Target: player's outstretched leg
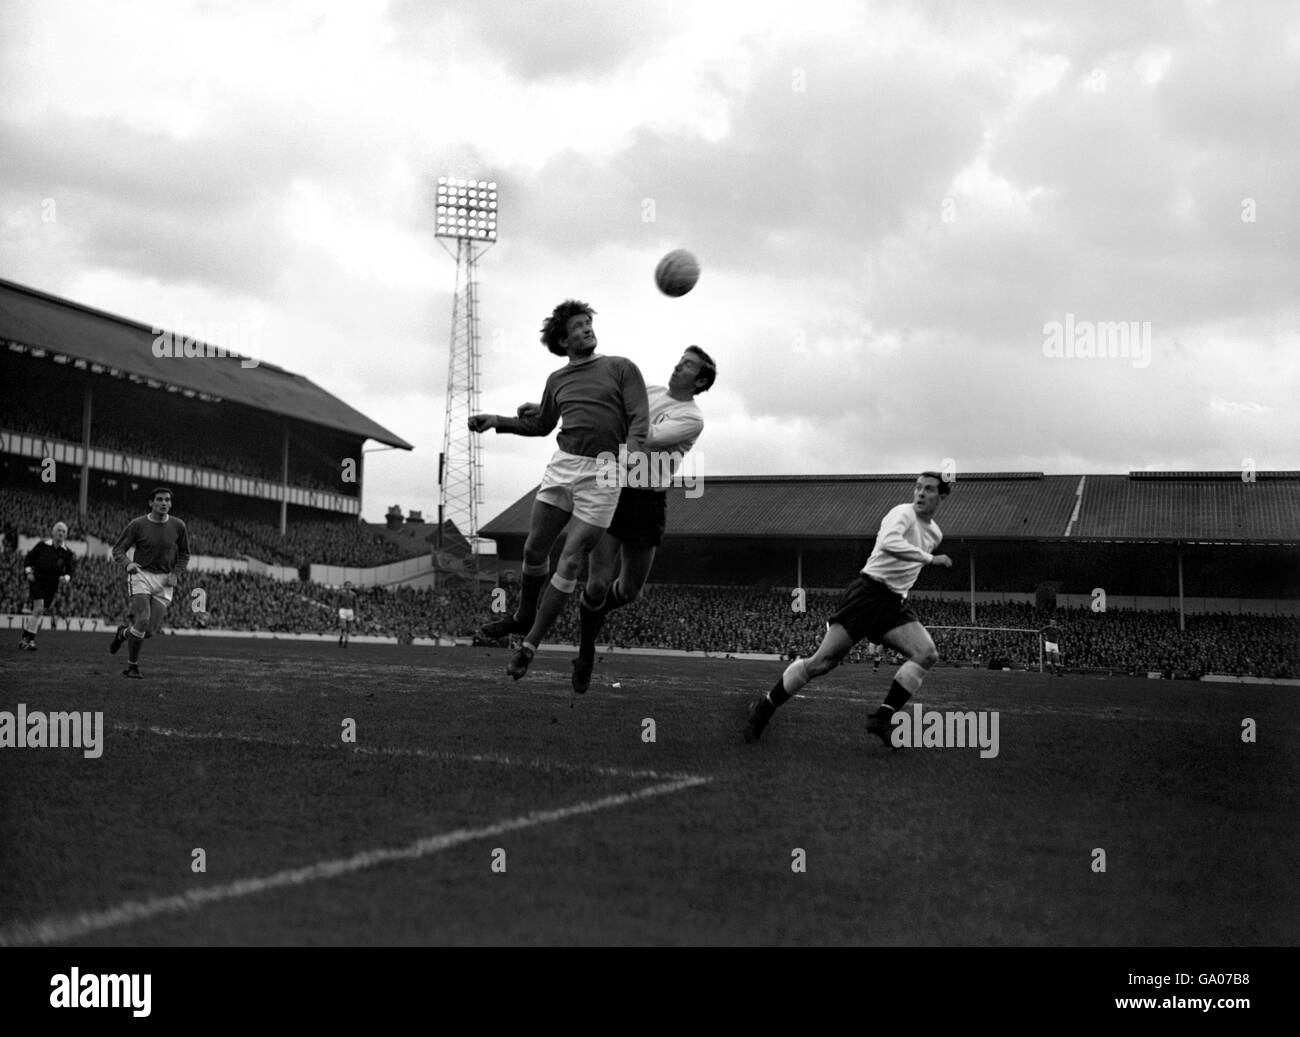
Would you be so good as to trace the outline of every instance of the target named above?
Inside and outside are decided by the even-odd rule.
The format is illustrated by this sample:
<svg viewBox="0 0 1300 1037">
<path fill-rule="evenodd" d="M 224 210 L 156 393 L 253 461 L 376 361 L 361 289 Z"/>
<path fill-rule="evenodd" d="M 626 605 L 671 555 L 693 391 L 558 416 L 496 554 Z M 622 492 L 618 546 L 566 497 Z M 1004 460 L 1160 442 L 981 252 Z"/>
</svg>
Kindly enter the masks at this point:
<svg viewBox="0 0 1300 1037">
<path fill-rule="evenodd" d="M 115 634 L 110 644 L 109 648 L 110 654 L 116 654 L 125 642 L 127 638 L 127 633 L 130 628 L 130 623 L 118 626 Z"/>
<path fill-rule="evenodd" d="M 536 616 L 519 649 L 514 654 L 507 667 L 507 674 L 517 681 L 525 675 L 537 649 L 567 605 L 577 586 L 576 575 L 583 561 L 605 530 L 601 527 L 593 525 L 579 518 L 575 515 L 570 522 L 563 550 L 556 565 L 555 571 L 541 596 Z"/>
<path fill-rule="evenodd" d="M 632 544 L 610 533 L 601 538 L 589 557 L 589 579 L 584 593 L 580 598 L 580 642 L 578 659 L 574 661 L 573 685 L 575 692 L 581 693 L 587 690 L 594 665 L 597 638 L 610 612 L 637 601 L 647 581 L 656 553 L 656 546 Z"/>
<path fill-rule="evenodd" d="M 790 699 L 811 680 L 824 674 L 838 666 L 856 643 L 842 625 L 835 623 L 830 625 L 816 653 L 811 657 L 798 659 L 789 665 L 771 689 L 751 703 L 744 733 L 745 742 L 753 742 L 759 738 L 779 707 Z"/>
<path fill-rule="evenodd" d="M 883 704 L 869 716 L 866 727 L 868 733 L 875 735 L 888 747 L 894 748 L 891 741 L 892 721 L 894 715 L 919 688 L 926 674 L 938 661 L 938 653 L 931 637 L 922 624 L 914 621 L 890 630 L 885 636 L 885 642 L 899 651 L 906 659 L 897 672 Z"/>
<path fill-rule="evenodd" d="M 481 633 L 484 637 L 495 640 L 513 634 L 525 635 L 534 623 L 540 598 L 549 579 L 549 567 L 544 563 L 535 567 L 525 562 L 522 569 L 520 603 L 515 613 L 482 625 Z"/>
<path fill-rule="evenodd" d="M 530 518 L 530 526 L 523 553 L 520 602 L 516 613 L 484 624 L 479 632 L 486 638 L 495 640 L 513 634 L 526 634 L 534 624 L 541 597 L 550 577 L 551 567 L 549 561 L 550 552 L 571 518 L 571 513 L 541 500 L 535 500 Z"/>
</svg>

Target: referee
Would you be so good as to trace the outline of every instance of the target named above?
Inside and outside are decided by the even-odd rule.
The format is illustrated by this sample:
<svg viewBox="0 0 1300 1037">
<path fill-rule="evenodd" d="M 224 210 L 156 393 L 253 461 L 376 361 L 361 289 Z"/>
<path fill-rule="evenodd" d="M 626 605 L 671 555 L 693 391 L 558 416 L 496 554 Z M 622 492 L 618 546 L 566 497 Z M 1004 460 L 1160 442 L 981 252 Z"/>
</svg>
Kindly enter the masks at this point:
<svg viewBox="0 0 1300 1037">
<path fill-rule="evenodd" d="M 69 529 L 61 520 L 53 525 L 50 539 L 38 542 L 27 554 L 25 561 L 25 574 L 28 584 L 31 613 L 24 620 L 19 649 L 36 651 L 36 637 L 44 610 L 50 607 L 60 585 L 70 583 L 76 567 L 76 559 L 72 551 L 64 545 Z"/>
</svg>

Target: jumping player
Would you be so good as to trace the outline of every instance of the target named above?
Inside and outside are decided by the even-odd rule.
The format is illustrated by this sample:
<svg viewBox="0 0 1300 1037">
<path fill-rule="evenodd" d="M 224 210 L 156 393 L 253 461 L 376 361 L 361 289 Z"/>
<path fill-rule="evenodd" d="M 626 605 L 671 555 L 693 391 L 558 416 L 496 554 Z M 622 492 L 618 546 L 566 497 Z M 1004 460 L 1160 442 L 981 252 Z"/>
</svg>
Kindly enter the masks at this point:
<svg viewBox="0 0 1300 1037">
<path fill-rule="evenodd" d="M 150 512 L 130 521 L 112 547 L 112 558 L 116 563 L 126 562 L 130 600 L 131 625 L 119 627 L 110 646 L 110 652 L 116 653 L 124 642 L 128 644 L 128 665 L 122 672 L 122 676 L 141 679 L 138 658 L 145 637 L 157 631 L 172 599 L 177 577 L 186 570 L 190 556 L 186 526 L 183 521 L 170 514 L 173 493 L 168 488 L 158 487 L 150 495 Z M 132 560 L 126 560 L 126 552 L 134 547 Z"/>
<path fill-rule="evenodd" d="M 797 660 L 788 667 L 770 690 L 752 703 L 744 735 L 746 742 L 758 739 L 776 710 L 810 681 L 836 668 L 863 637 L 895 649 L 906 658 L 896 675 L 882 706 L 869 716 L 866 729 L 889 746 L 891 717 L 919 688 L 926 673 L 939 658 L 931 636 L 906 605 L 906 597 L 924 565 L 952 566 L 949 556 L 932 553 L 943 537 L 933 518 L 951 487 L 938 473 L 926 471 L 916 479 L 912 503 L 895 506 L 883 517 L 872 554 L 859 575 L 850 583 L 836 612 L 829 618 L 825 637 L 813 657 Z"/>
<path fill-rule="evenodd" d="M 355 620 L 356 593 L 350 581 L 345 581 L 343 588 L 339 595 L 339 603 L 338 614 L 340 629 L 340 634 L 338 643 L 340 647 L 348 647 L 351 625 Z"/>
<path fill-rule="evenodd" d="M 556 307 L 541 328 L 541 341 L 553 355 L 568 357 L 568 364 L 547 377 L 539 415 L 504 416 L 478 413 L 467 420 L 471 432 L 482 432 L 494 427 L 498 432 L 532 436 L 547 436 L 563 418 L 556 451 L 548 465 L 534 503 L 524 550 L 520 607 L 514 616 L 484 625 L 483 636 L 496 639 L 511 633 L 524 634 L 524 642 L 507 665 L 507 673 L 516 681 L 525 675 L 537 648 L 573 594 L 580 565 L 613 520 L 622 481 L 601 476 L 598 459 L 603 454 L 617 455 L 625 442 L 630 455 L 639 450 L 648 430 L 648 405 L 645 383 L 637 366 L 625 358 L 595 354 L 597 340 L 592 325 L 593 309 L 583 301 L 567 300 Z M 548 554 L 567 523 L 567 537 L 547 590 Z"/>
<path fill-rule="evenodd" d="M 28 582 L 31 614 L 25 618 L 19 644 L 19 649 L 36 651 L 36 639 L 44 610 L 50 607 L 60 586 L 70 583 L 76 568 L 76 558 L 72 551 L 64 545 L 69 528 L 60 520 L 53 525 L 50 539 L 38 542 L 27 554 L 25 561 L 25 575 Z"/>
<path fill-rule="evenodd" d="M 704 427 L 703 415 L 693 398 L 711 388 L 716 378 L 716 364 L 702 348 L 689 345 L 673 370 L 667 386 L 648 386 L 650 429 L 644 445 L 650 455 L 643 469 L 649 473 L 650 487 L 626 486 L 621 491 L 613 521 L 588 558 L 588 580 L 579 601 L 581 633 L 578 658 L 573 661 L 572 689 L 581 695 L 589 688 L 594 663 L 597 637 L 608 613 L 637 599 L 646 582 L 665 531 L 667 489 L 685 454 L 694 446 Z M 657 463 L 661 457 L 669 462 L 665 465 Z"/>
</svg>

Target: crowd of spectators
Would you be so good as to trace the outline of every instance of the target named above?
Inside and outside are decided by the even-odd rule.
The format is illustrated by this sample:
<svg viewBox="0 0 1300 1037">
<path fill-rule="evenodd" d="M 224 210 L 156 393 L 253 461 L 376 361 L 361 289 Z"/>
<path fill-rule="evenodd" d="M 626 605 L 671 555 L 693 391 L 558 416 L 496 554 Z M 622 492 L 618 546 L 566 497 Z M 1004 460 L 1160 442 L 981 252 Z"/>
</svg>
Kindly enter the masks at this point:
<svg viewBox="0 0 1300 1037">
<path fill-rule="evenodd" d="M 191 553 L 238 560 L 248 556 L 269 564 L 288 565 L 298 569 L 314 564 L 367 568 L 387 564 L 429 552 L 430 546 L 411 537 L 395 541 L 376 534 L 355 520 L 292 522 L 284 538 L 273 524 L 237 520 L 215 521 L 177 509 L 177 513 L 187 524 Z M 87 532 L 112 544 L 130 520 L 146 512 L 143 505 L 137 510 L 117 503 L 90 501 L 84 523 L 78 517 L 73 499 L 7 487 L 0 496 L 0 526 L 12 526 L 19 534 L 47 537 L 55 520 L 68 523 L 70 540 L 83 540 Z"/>
<path fill-rule="evenodd" d="M 408 538 L 398 542 L 376 535 L 353 521 L 302 521 L 290 523 L 283 538 L 276 526 L 248 521 L 231 520 L 225 524 L 226 528 L 242 537 L 252 548 L 246 552 L 264 561 L 300 567 L 313 563 L 362 568 L 369 568 L 399 561 L 431 551 L 430 545 Z"/>
<path fill-rule="evenodd" d="M 969 606 L 963 602 L 917 597 L 911 607 L 933 633 L 943 664 L 1038 668 L 1038 634 L 997 632 L 993 627 L 1058 628 L 1065 669 L 1196 677 L 1207 673 L 1284 677 L 1300 675 L 1300 617 L 1195 613 L 1186 617 L 1186 630 L 1179 630 L 1176 612 L 1116 610 L 1104 612 L 1013 603 L 982 604 L 977 607 L 977 629 L 943 630 L 970 625 Z M 811 654 L 823 636 L 825 616 L 835 608 L 837 593 L 808 591 L 802 600 L 788 591 L 658 585 L 648 588 L 638 602 L 610 614 L 601 640 L 618 648 L 663 648 L 715 654 L 759 653 L 779 657 Z M 200 627 L 292 633 L 328 633 L 337 629 L 338 589 L 306 581 L 280 581 L 250 573 L 189 573 L 181 579 L 167 622 L 174 628 Z M 471 637 L 491 614 L 492 591 L 464 584 L 446 590 L 359 588 L 354 632 L 399 638 Z M 50 610 L 56 616 L 122 620 L 126 604 L 120 568 L 103 559 L 86 559 Z M 27 604 L 20 557 L 10 552 L 0 568 L 0 612 L 19 613 Z M 577 608 L 568 608 L 550 637 L 558 644 L 577 640 Z M 857 645 L 849 662 L 862 662 L 871 658 L 865 643 Z M 201 588 L 205 610 L 196 612 L 190 593 Z"/>
</svg>

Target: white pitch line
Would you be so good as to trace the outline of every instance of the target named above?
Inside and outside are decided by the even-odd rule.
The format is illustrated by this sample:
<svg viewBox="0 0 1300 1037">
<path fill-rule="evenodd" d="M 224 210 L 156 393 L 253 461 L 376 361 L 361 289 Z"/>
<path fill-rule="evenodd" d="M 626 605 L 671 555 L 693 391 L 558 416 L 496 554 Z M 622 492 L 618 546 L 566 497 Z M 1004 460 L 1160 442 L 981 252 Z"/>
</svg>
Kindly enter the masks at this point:
<svg viewBox="0 0 1300 1037">
<path fill-rule="evenodd" d="M 143 733 L 194 740 L 226 740 L 291 748 L 334 751 L 340 749 L 359 755 L 402 756 L 449 762 L 484 763 L 505 766 L 526 767 L 547 771 L 563 771 L 631 779 L 672 780 L 698 777 L 684 772 L 661 772 L 650 769 L 635 769 L 576 764 L 552 760 L 520 758 L 488 753 L 473 754 L 408 748 L 363 746 L 347 744 L 315 743 L 237 732 L 194 732 L 155 726 L 116 724 L 110 728 L 114 731 Z"/>
<path fill-rule="evenodd" d="M 552 810 L 538 811 L 475 829 L 463 829 L 424 838 L 406 847 L 368 850 L 346 858 L 318 862 L 309 866 L 281 871 L 268 876 L 242 879 L 223 885 L 190 889 L 179 895 L 154 898 L 147 901 L 129 901 L 103 911 L 87 912 L 68 917 L 53 917 L 29 924 L 19 924 L 0 930 L 0 947 L 52 943 L 79 939 L 89 934 L 170 914 L 184 914 L 210 904 L 353 873 L 389 862 L 414 860 L 466 843 L 631 803 L 635 801 L 668 794 L 707 783 L 710 778 L 688 777 L 682 779 Z"/>
</svg>

